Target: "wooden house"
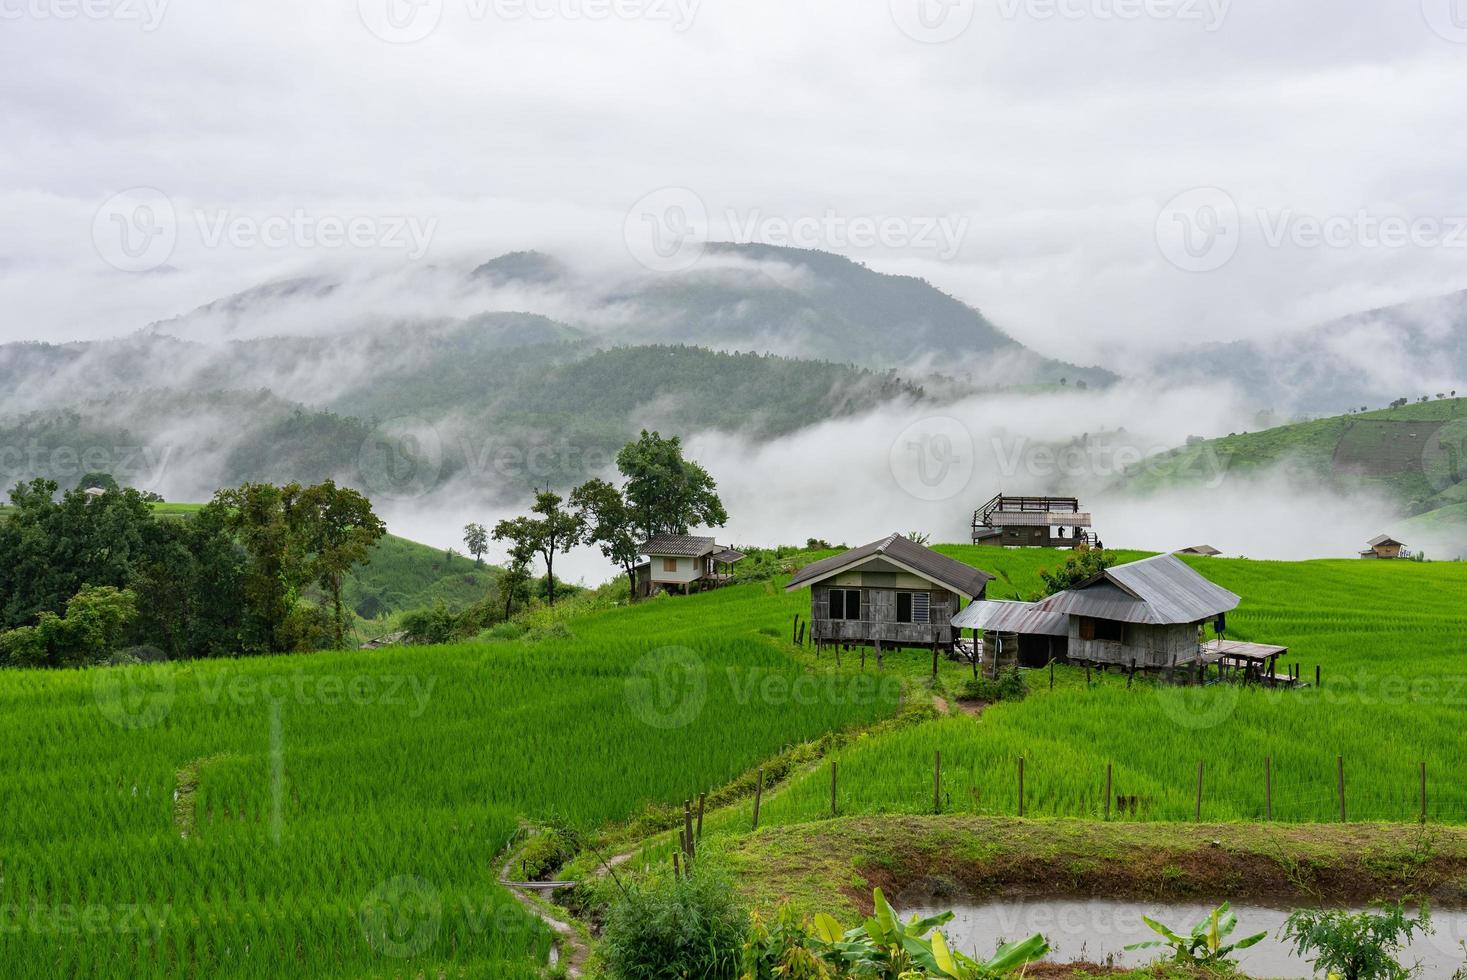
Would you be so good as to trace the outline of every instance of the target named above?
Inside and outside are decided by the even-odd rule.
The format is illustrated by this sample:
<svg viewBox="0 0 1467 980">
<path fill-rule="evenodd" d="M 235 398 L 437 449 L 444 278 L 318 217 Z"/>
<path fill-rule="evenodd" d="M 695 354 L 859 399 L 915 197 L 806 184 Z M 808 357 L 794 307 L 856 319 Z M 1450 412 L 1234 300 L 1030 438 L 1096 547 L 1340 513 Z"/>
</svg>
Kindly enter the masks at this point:
<svg viewBox="0 0 1467 980">
<path fill-rule="evenodd" d="M 715 538 L 686 535 L 656 535 L 640 545 L 639 553 L 649 559 L 635 567 L 636 590 L 639 596 L 646 597 L 661 591 L 686 594 L 723 585 L 730 579 L 733 564 L 745 557 L 741 552 L 717 544 Z"/>
<path fill-rule="evenodd" d="M 1387 535 L 1380 535 L 1368 542 L 1368 548 L 1360 553 L 1361 557 L 1367 559 L 1400 559 L 1409 558 L 1411 554 L 1403 543 L 1394 539 Z"/>
<path fill-rule="evenodd" d="M 1098 540 L 1092 529 L 1092 516 L 1082 511 L 1077 497 L 1007 496 L 999 493 L 974 513 L 972 528 L 972 543 L 1014 547 L 1073 547 L 1078 544 L 1097 545 Z"/>
<path fill-rule="evenodd" d="M 886 538 L 814 563 L 798 571 L 785 590 L 811 589 L 811 637 L 817 645 L 835 644 L 883 649 L 912 647 L 952 649 L 957 632 L 951 624 L 964 599 L 982 599 L 991 575 L 938 553 L 895 533 Z"/>
<path fill-rule="evenodd" d="M 1003 667 L 1016 666 L 1030 668 L 1043 667 L 1052 660 L 1065 661 L 1068 654 L 1069 620 L 1065 614 L 1041 608 L 1041 604 L 1012 601 L 987 600 L 973 603 L 953 620 L 953 625 L 960 631 L 965 628 L 983 631 L 981 660 L 988 675 L 993 678 Z"/>
<path fill-rule="evenodd" d="M 1063 622 L 1064 659 L 1079 663 L 1158 669 L 1196 662 L 1203 657 L 1201 630 L 1207 623 L 1224 626 L 1223 616 L 1240 604 L 1240 597 L 1214 584 L 1170 554 L 1112 567 L 1071 589 L 1035 603 L 976 602 L 952 621 L 955 628 L 991 629 L 1016 640 L 1020 659 L 1026 649 L 1053 649 Z"/>
</svg>

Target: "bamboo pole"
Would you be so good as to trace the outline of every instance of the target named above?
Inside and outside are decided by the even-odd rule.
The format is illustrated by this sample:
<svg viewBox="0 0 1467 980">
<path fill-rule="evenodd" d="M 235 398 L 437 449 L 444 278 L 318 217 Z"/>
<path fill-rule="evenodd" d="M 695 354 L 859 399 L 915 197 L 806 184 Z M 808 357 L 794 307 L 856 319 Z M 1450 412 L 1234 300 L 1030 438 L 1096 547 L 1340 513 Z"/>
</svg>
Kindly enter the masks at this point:
<svg viewBox="0 0 1467 980">
<path fill-rule="evenodd" d="M 1105 799 L 1104 808 L 1105 820 L 1109 821 L 1111 816 L 1112 792 L 1112 764 L 1108 763 L 1106 767 L 1105 792 Z"/>
<path fill-rule="evenodd" d="M 934 813 L 941 814 L 941 753 L 938 749 L 935 754 L 933 787 L 934 785 Z"/>
<path fill-rule="evenodd" d="M 1200 760 L 1197 773 L 1197 787 L 1194 817 L 1196 822 L 1200 822 L 1203 796 L 1204 774 L 1204 761 Z"/>
<path fill-rule="evenodd" d="M 758 772 L 753 810 L 752 830 L 757 830 L 758 828 L 764 778 L 764 769 L 760 768 Z"/>
<path fill-rule="evenodd" d="M 1018 817 L 1025 817 L 1025 759 L 1021 755 L 1018 759 Z"/>
<path fill-rule="evenodd" d="M 1339 801 L 1340 819 L 1342 823 L 1347 821 L 1347 813 L 1345 793 L 1345 786 L 1343 756 L 1337 756 L 1337 781 Z"/>
<path fill-rule="evenodd" d="M 1272 761 L 1270 756 L 1265 757 L 1266 809 L 1266 819 L 1271 822 L 1273 818 L 1273 792 Z"/>
</svg>

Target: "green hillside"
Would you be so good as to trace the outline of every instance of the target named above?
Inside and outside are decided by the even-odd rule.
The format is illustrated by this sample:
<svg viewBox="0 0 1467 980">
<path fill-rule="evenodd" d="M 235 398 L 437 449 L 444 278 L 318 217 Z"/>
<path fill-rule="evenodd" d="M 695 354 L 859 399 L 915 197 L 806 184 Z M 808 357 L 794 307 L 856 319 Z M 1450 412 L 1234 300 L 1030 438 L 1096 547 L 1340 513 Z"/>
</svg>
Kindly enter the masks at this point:
<svg viewBox="0 0 1467 980">
<path fill-rule="evenodd" d="M 1467 501 L 1467 398 L 1451 398 L 1365 413 L 1332 417 L 1192 443 L 1130 467 L 1119 480 L 1120 487 L 1134 493 L 1144 494 L 1185 486 L 1226 484 L 1228 480 L 1279 472 L 1305 485 L 1342 491 L 1363 490 L 1378 492 L 1398 502 L 1408 515 L 1423 515 Z M 1434 520 L 1441 528 L 1454 526 L 1457 509 L 1441 511 Z"/>
<path fill-rule="evenodd" d="M 1026 757 L 1029 815 L 1097 817 L 1103 768 L 1114 764 L 1118 792 L 1138 797 L 1137 821 L 1191 820 L 1198 760 L 1208 762 L 1204 820 L 1259 819 L 1264 756 L 1274 759 L 1276 819 L 1289 822 L 1333 819 L 1336 756 L 1345 758 L 1352 820 L 1413 820 L 1420 762 L 1431 772 L 1430 820 L 1467 824 L 1467 794 L 1450 777 L 1467 763 L 1467 740 L 1452 679 L 1467 648 L 1467 566 L 1455 563 L 1279 562 L 1195 559 L 1192 566 L 1245 598 L 1228 623 L 1234 637 L 1287 644 L 1309 678 L 1321 664 L 1324 686 L 1294 691 L 1162 687 L 1060 667 L 1051 691 L 1044 672 L 1031 672 L 1028 699 L 991 706 L 980 718 L 935 706 L 927 694 L 928 654 L 891 654 L 884 684 L 848 656 L 842 669 L 787 640 L 793 615 L 808 613 L 808 593 L 785 594 L 776 580 L 622 607 L 590 595 L 555 611 L 553 638 L 76 671 L 0 672 L 0 803 L 9 821 L 0 845 L 0 906 L 164 909 L 155 928 L 101 931 L 83 943 L 51 930 L 0 931 L 0 952 L 11 975 L 406 976 L 526 976 L 546 960 L 548 937 L 495 883 L 500 856 L 521 818 L 607 831 L 639 815 L 652 828 L 680 801 L 727 784 L 753 788 L 749 772 L 794 745 L 892 716 L 899 686 L 908 692 L 907 724 L 844 741 L 823 741 L 840 766 L 839 811 L 848 816 L 930 812 L 934 752 L 944 757 L 944 813 L 1014 814 L 1013 761 Z M 829 806 L 829 766 L 809 760 L 763 795 L 762 824 L 821 819 Z M 947 546 L 939 550 L 999 575 L 995 594 L 1031 591 L 1060 553 Z M 747 832 L 750 804 L 735 793 L 732 808 L 709 813 L 708 834 Z M 968 670 L 945 662 L 937 692 L 949 703 Z"/>
</svg>

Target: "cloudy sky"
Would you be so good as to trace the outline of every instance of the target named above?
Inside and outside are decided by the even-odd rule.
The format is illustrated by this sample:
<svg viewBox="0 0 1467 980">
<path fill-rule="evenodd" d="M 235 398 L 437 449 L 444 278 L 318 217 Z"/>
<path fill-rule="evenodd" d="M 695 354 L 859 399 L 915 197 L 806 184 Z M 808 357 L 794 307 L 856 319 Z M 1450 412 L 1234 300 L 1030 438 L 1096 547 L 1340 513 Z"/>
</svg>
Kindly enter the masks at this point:
<svg viewBox="0 0 1467 980">
<path fill-rule="evenodd" d="M 569 0 L 0 0 L 0 339 L 68 340 L 124 333 L 259 281 L 336 263 L 431 264 L 532 246 L 645 263 L 668 233 L 828 247 L 887 271 L 919 274 L 983 310 L 1037 350 L 1112 363 L 1139 348 L 1211 338 L 1265 335 L 1362 309 L 1467 287 L 1467 99 L 1467 0 Z"/>
</svg>

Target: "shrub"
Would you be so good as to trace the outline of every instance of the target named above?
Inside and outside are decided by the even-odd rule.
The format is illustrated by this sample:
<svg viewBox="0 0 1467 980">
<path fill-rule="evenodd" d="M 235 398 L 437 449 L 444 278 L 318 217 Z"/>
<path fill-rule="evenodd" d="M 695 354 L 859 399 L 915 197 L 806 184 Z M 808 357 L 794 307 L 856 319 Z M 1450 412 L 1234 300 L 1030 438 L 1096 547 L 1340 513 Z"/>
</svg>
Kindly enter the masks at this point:
<svg viewBox="0 0 1467 980">
<path fill-rule="evenodd" d="M 736 974 L 748 923 L 746 911 L 739 904 L 730 881 L 721 875 L 701 872 L 691 877 L 630 886 L 627 893 L 618 897 L 609 910 L 602 935 L 601 954 L 611 976 L 625 980 L 654 980 L 658 978 L 702 978 L 731 980 Z"/>
<path fill-rule="evenodd" d="M 1405 968 L 1393 957 L 1416 932 L 1431 932 L 1429 912 L 1424 906 L 1418 918 L 1407 918 L 1402 903 L 1382 903 L 1373 911 L 1351 912 L 1343 910 L 1306 909 L 1295 911 L 1284 924 L 1283 938 L 1294 941 L 1297 954 L 1310 959 L 1317 972 L 1338 976 L 1345 980 L 1407 980 L 1419 971 L 1419 967 Z"/>
<path fill-rule="evenodd" d="M 966 680 L 959 689 L 957 697 L 961 700 L 981 701 L 991 703 L 1002 701 L 1022 701 L 1028 694 L 1028 684 L 1022 672 L 1016 666 L 1002 670 L 996 680 L 982 677 Z"/>
</svg>

